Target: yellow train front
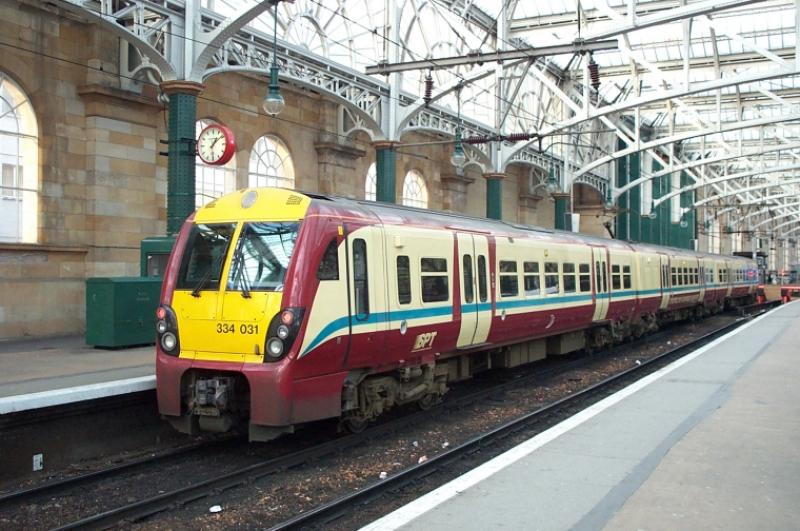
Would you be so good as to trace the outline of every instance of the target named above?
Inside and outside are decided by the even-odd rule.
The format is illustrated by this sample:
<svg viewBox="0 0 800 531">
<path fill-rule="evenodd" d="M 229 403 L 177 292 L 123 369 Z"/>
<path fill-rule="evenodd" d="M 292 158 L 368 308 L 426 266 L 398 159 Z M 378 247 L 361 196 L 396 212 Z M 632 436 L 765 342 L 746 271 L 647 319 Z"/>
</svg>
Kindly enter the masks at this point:
<svg viewBox="0 0 800 531">
<path fill-rule="evenodd" d="M 303 225 L 313 239 L 314 220 L 305 220 L 310 201 L 309 197 L 284 190 L 249 190 L 228 195 L 201 208 L 183 225 L 168 266 L 157 316 L 157 387 L 159 410 L 179 431 L 195 434 L 198 430 L 224 432 L 249 419 L 251 440 L 267 440 L 289 429 L 292 423 L 289 397 L 293 393 L 291 379 L 286 377 L 287 359 L 295 344 L 304 318 L 303 285 L 295 286 L 296 271 L 305 267 L 308 256 L 294 256 Z"/>
</svg>

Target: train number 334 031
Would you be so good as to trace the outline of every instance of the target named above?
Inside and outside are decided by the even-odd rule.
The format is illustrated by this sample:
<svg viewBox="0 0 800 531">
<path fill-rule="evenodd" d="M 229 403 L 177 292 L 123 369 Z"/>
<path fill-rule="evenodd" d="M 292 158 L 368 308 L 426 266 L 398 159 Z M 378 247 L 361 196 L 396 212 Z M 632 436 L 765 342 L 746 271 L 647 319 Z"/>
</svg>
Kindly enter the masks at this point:
<svg viewBox="0 0 800 531">
<path fill-rule="evenodd" d="M 243 323 L 237 326 L 235 323 L 217 323 L 216 328 L 217 333 L 224 334 L 233 334 L 237 333 L 244 334 L 259 334 L 259 324 L 249 324 Z"/>
</svg>

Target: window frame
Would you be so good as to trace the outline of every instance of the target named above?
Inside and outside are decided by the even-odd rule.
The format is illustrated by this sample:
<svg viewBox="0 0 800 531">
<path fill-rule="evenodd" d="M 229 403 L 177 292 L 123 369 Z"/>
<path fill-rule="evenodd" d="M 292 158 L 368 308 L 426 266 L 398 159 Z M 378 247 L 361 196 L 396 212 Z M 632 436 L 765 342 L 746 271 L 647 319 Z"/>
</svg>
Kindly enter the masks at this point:
<svg viewBox="0 0 800 531">
<path fill-rule="evenodd" d="M 431 257 L 425 256 L 419 258 L 420 272 L 420 286 L 421 300 L 422 304 L 437 304 L 451 301 L 451 286 L 449 280 L 449 264 L 447 258 L 443 257 Z M 433 279 L 436 278 L 444 278 L 445 298 L 441 298 L 441 295 L 434 299 L 428 298 L 430 291 L 426 289 L 426 279 Z M 444 271 L 435 266 L 432 271 L 425 271 L 424 263 L 426 260 L 430 265 L 444 263 Z"/>
<path fill-rule="evenodd" d="M 520 296 L 519 281 L 519 271 L 517 260 L 502 259 L 498 259 L 498 287 L 500 298 L 511 298 Z M 504 292 L 504 282 L 511 281 L 513 280 L 514 292 L 513 294 L 509 292 L 507 293 Z M 513 271 L 503 271 L 503 264 L 513 264 Z"/>
</svg>

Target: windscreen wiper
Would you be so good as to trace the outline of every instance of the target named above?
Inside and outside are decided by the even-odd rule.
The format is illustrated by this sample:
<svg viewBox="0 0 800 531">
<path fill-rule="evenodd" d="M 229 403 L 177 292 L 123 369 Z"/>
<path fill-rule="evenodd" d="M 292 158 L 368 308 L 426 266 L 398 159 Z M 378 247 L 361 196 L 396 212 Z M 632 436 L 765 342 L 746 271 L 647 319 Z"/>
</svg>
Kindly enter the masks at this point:
<svg viewBox="0 0 800 531">
<path fill-rule="evenodd" d="M 251 296 L 248 284 L 249 281 L 244 274 L 244 259 L 243 246 L 239 246 L 235 252 L 234 259 L 234 266 L 236 269 L 234 280 L 238 282 L 241 288 L 241 294 L 243 298 L 251 298 Z"/>
<path fill-rule="evenodd" d="M 215 268 L 218 267 L 225 255 L 224 253 L 220 255 L 214 263 L 198 282 L 197 284 L 191 293 L 192 297 L 198 298 L 202 289 L 203 289 L 210 279 Z"/>
<path fill-rule="evenodd" d="M 210 279 L 212 272 L 212 268 L 210 268 L 199 281 L 191 293 L 192 297 L 199 298 L 200 292 L 205 286 Z"/>
</svg>

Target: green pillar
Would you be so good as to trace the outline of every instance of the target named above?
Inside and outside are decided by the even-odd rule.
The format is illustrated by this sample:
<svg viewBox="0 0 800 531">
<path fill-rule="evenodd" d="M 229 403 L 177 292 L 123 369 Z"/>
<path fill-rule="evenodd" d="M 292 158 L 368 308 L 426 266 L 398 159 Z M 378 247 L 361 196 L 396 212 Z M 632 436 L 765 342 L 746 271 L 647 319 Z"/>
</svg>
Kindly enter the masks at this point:
<svg viewBox="0 0 800 531">
<path fill-rule="evenodd" d="M 559 192 L 551 194 L 555 201 L 554 228 L 558 230 L 567 230 L 566 216 L 570 211 L 570 194 Z"/>
<path fill-rule="evenodd" d="M 203 89 L 203 85 L 186 81 L 163 82 L 161 89 L 169 96 L 168 117 L 168 176 L 167 199 L 167 234 L 172 235 L 178 233 L 185 219 L 195 210 L 195 130 L 197 97 Z"/>
<path fill-rule="evenodd" d="M 486 180 L 486 218 L 500 220 L 502 219 L 502 181 L 505 176 L 503 173 L 488 173 L 483 175 Z"/>
<path fill-rule="evenodd" d="M 396 142 L 376 142 L 373 145 L 376 150 L 376 200 L 388 203 L 396 203 Z"/>
</svg>

